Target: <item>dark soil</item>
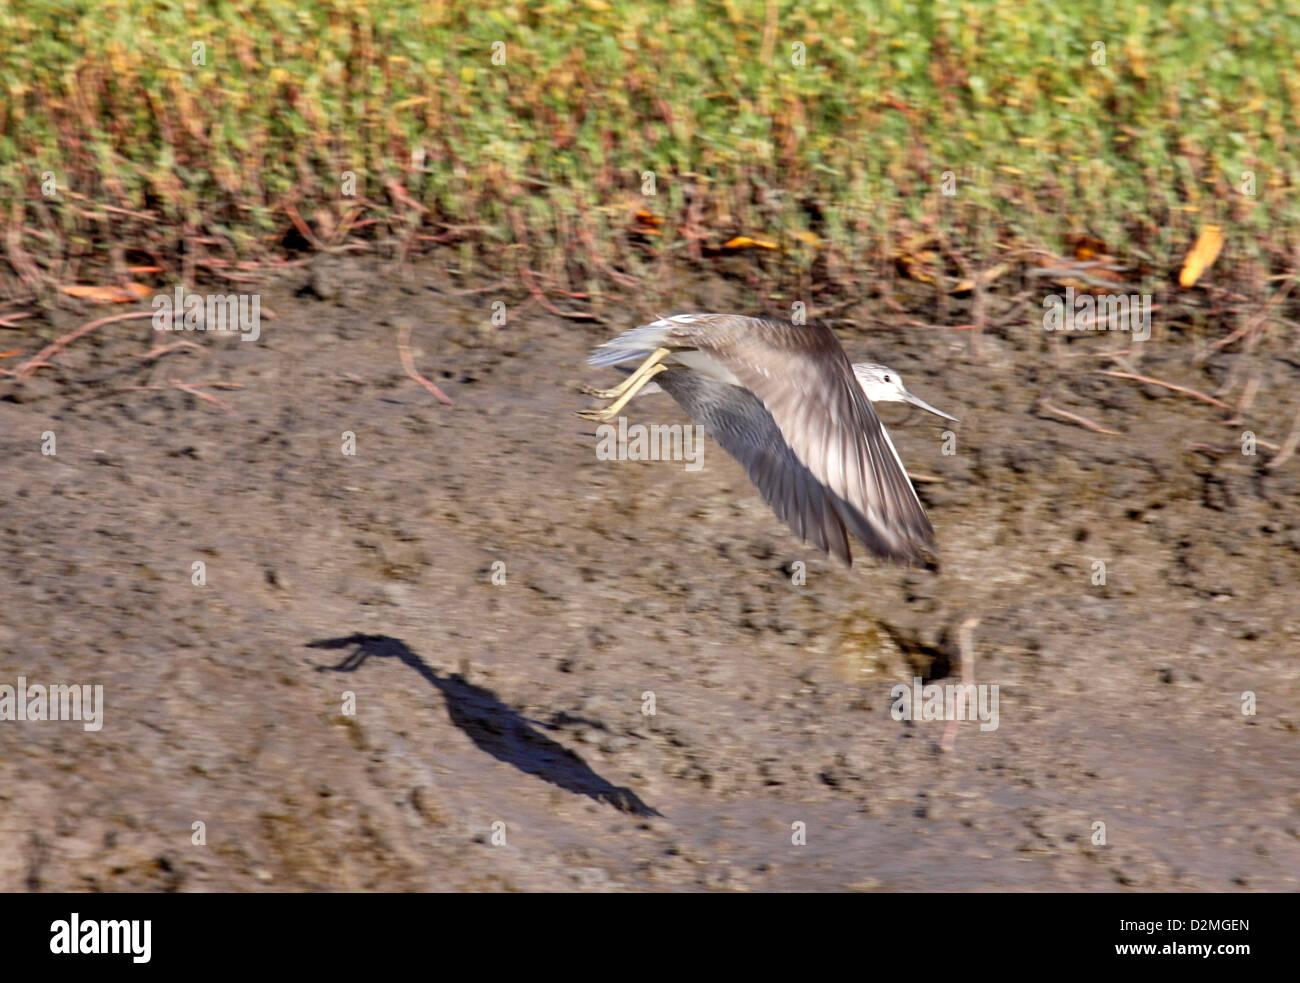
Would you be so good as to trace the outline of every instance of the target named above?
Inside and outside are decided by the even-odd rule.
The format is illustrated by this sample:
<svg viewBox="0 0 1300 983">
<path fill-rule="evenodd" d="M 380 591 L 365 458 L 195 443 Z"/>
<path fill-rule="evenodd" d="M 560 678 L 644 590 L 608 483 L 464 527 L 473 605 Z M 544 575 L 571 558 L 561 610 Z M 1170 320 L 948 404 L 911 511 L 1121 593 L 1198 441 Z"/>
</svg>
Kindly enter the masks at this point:
<svg viewBox="0 0 1300 983">
<path fill-rule="evenodd" d="M 1295 415 L 1300 368 L 1294 357 L 1263 360 L 1257 418 L 1225 429 L 1223 411 L 1166 390 L 1093 374 L 1100 360 L 1058 360 L 1039 329 L 985 333 L 981 359 L 971 355 L 969 333 L 893 325 L 864 303 L 843 313 L 840 335 L 851 357 L 893 365 L 917 394 L 963 419 L 950 457 L 933 420 L 888 406 L 881 412 L 909 469 L 941 479 L 918 485 L 942 548 L 939 570 L 885 568 L 862 554 L 851 571 L 798 543 L 762 502 L 737 463 L 708 441 L 700 472 L 676 462 L 600 462 L 577 386 L 617 381 L 584 365 L 584 352 L 656 309 L 747 309 L 726 281 L 683 283 L 583 324 L 490 291 L 461 295 L 436 269 L 319 261 L 264 288 L 261 340 L 187 334 L 198 346 L 146 361 L 134 357 L 164 342 L 144 320 L 112 324 L 74 343 L 29 382 L 0 382 L 3 526 L 0 682 L 103 684 L 104 727 L 89 733 L 77 722 L 0 721 L 0 890 L 1296 890 L 1300 885 L 1300 456 L 1277 468 L 1239 452 L 1241 428 L 1280 445 Z M 974 681 L 1001 687 L 998 730 L 962 723 L 953 752 L 939 750 L 944 723 L 892 720 L 891 686 L 958 673 L 957 626 L 976 615 Z M 1144 372 L 1202 388 L 1187 344 L 1154 338 Z M 446 407 L 402 372 L 396 339 L 406 321 L 417 365 L 456 402 Z M 645 395 L 627 409 L 631 422 L 685 422 L 667 395 Z M 1040 393 L 1120 434 L 1095 433 L 1035 408 Z M 232 412 L 170 386 L 171 380 L 238 382 L 242 390 L 211 390 Z M 35 351 L 42 339 L 7 329 L 7 347 Z M 64 332 L 99 314 L 79 309 L 46 331 Z M 1069 352 L 1116 345 L 1112 337 L 1069 340 Z M 507 324 L 491 324 L 493 300 L 508 302 Z M 45 431 L 56 434 L 57 454 L 41 454 Z"/>
</svg>

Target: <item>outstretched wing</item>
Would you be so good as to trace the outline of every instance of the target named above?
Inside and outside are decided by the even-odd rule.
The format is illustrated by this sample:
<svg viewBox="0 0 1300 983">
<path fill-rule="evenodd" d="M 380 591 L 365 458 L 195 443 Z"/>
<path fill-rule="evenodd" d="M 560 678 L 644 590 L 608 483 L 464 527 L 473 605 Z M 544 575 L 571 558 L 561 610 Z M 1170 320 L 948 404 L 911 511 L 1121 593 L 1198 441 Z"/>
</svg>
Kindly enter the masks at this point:
<svg viewBox="0 0 1300 983">
<path fill-rule="evenodd" d="M 672 369 L 659 375 L 656 381 L 692 419 L 703 425 L 707 433 L 743 465 L 751 481 L 778 517 L 785 521 L 797 536 L 848 564 L 852 562 L 847 529 L 858 530 L 869 525 L 853 507 L 829 491 L 791 451 L 771 415 L 753 393 L 695 372 Z"/>
<path fill-rule="evenodd" d="M 934 550 L 934 532 L 890 439 L 853 374 L 851 363 L 830 328 L 820 324 L 795 325 L 773 319 L 711 314 L 693 314 L 661 319 L 670 324 L 668 343 L 696 349 L 721 363 L 724 372 L 736 378 L 765 412 L 766 424 L 741 397 L 710 387 L 668 380 L 675 372 L 664 372 L 657 381 L 676 398 L 672 385 L 697 402 L 707 400 L 721 433 L 743 429 L 744 435 L 712 435 L 744 465 L 768 502 L 801 535 L 819 530 L 833 553 L 832 524 L 813 518 L 829 499 L 843 525 L 879 557 L 909 563 Z M 679 398 L 684 409 L 709 429 L 710 425 Z M 791 467 L 791 457 L 813 480 Z M 756 442 L 777 449 L 755 450 Z M 807 509 L 799 505 L 807 494 Z M 802 515 L 803 530 L 795 523 Z"/>
</svg>

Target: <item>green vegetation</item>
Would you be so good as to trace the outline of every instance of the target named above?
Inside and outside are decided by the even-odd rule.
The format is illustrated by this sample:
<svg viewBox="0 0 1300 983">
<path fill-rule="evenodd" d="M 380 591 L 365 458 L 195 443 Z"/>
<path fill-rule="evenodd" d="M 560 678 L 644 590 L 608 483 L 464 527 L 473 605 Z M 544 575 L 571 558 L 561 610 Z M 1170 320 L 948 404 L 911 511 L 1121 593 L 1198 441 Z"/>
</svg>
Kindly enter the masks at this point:
<svg viewBox="0 0 1300 983">
<path fill-rule="evenodd" d="M 1049 0 L 656 2 L 625 0 L 315 2 L 270 0 L 0 0 L 0 214 L 9 266 L 68 272 L 143 253 L 167 264 L 221 256 L 225 262 L 358 239 L 394 243 L 402 251 L 455 242 L 467 261 L 544 266 L 580 286 L 642 269 L 648 255 L 708 252 L 737 234 L 773 240 L 796 266 L 832 280 L 849 270 L 890 267 L 918 236 L 938 232 L 963 255 L 986 265 L 1012 245 L 1062 250 L 1067 233 L 1088 235 L 1131 264 L 1167 277 L 1205 222 L 1221 223 L 1229 240 L 1219 267 L 1253 280 L 1291 266 L 1300 238 L 1300 20 L 1289 0 L 1063 4 Z M 44 173 L 56 176 L 58 197 L 40 194 Z M 954 172 L 955 196 L 940 193 L 943 172 Z M 341 193 L 346 171 L 356 175 L 355 198 Z M 643 196 L 644 172 L 653 172 L 656 195 Z M 1255 195 L 1243 194 L 1244 172 L 1254 173 Z"/>
</svg>

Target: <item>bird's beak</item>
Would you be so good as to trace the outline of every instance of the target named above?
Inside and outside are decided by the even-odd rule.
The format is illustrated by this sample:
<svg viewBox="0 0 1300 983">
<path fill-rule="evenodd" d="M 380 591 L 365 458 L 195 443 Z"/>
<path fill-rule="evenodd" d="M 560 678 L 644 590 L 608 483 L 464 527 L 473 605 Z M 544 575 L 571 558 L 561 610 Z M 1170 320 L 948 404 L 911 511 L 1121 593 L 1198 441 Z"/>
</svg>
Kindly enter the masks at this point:
<svg viewBox="0 0 1300 983">
<path fill-rule="evenodd" d="M 907 391 L 904 395 L 904 400 L 908 403 L 930 413 L 950 421 L 956 422 L 960 422 L 957 418 L 941 411 Z"/>
</svg>

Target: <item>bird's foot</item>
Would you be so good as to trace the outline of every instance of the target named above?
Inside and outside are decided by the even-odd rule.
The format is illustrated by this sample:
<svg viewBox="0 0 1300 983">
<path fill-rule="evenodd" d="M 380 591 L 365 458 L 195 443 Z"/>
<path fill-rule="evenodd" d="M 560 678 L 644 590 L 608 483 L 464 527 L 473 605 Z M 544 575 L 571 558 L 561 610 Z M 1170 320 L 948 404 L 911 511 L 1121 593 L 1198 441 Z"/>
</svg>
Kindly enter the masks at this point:
<svg viewBox="0 0 1300 983">
<path fill-rule="evenodd" d="M 582 418 L 599 422 L 607 422 L 616 417 L 619 411 L 656 375 L 666 370 L 667 366 L 660 363 L 672 352 L 667 348 L 658 348 L 623 382 L 612 390 L 604 391 L 584 388 L 584 392 L 597 398 L 614 399 L 613 403 L 603 409 L 579 411 L 578 415 Z"/>
<path fill-rule="evenodd" d="M 583 394 L 591 397 L 610 400 L 615 399 L 622 394 L 621 390 L 617 388 L 604 390 L 585 385 L 579 387 L 579 391 Z"/>
</svg>

